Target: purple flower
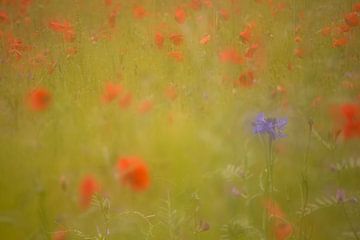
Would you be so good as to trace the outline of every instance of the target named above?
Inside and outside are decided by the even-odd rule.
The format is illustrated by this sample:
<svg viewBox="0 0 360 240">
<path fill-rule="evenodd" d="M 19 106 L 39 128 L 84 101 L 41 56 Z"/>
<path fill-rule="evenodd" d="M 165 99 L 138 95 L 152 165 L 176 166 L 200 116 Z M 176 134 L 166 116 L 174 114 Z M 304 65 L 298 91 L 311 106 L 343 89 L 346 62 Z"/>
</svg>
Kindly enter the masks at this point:
<svg viewBox="0 0 360 240">
<path fill-rule="evenodd" d="M 346 195 L 344 190 L 342 189 L 337 189 L 336 192 L 336 199 L 338 203 L 341 203 L 345 201 Z"/>
<path fill-rule="evenodd" d="M 286 119 L 266 118 L 264 113 L 259 113 L 256 119 L 253 123 L 253 132 L 256 134 L 261 134 L 268 133 L 270 137 L 273 141 L 274 140 L 278 138 L 286 137 L 287 136 L 281 132 L 285 129 L 286 124 L 287 126 L 288 120 Z"/>
</svg>

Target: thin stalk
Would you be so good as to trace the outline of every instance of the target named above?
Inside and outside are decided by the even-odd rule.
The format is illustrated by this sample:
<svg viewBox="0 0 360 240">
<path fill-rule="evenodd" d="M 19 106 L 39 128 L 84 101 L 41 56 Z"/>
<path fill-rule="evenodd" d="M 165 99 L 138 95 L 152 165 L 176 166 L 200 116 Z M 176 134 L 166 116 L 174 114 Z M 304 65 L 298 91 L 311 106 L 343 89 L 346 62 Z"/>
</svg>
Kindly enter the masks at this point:
<svg viewBox="0 0 360 240">
<path fill-rule="evenodd" d="M 309 125 L 309 131 L 308 135 L 307 144 L 304 156 L 302 174 L 301 192 L 302 198 L 302 211 L 300 221 L 299 231 L 300 239 L 302 239 L 303 233 L 302 235 L 304 223 L 305 212 L 308 202 L 308 160 L 310 148 L 312 132 L 313 123 L 310 119 L 308 123 Z"/>
<path fill-rule="evenodd" d="M 266 173 L 265 194 L 265 201 L 266 201 L 272 198 L 273 188 L 273 164 L 274 166 L 273 159 L 273 155 L 272 150 L 273 146 L 272 141 L 273 143 L 271 136 L 269 136 L 268 147 L 268 157 L 267 157 L 265 173 Z M 272 234 L 270 233 L 270 229 L 269 227 L 270 223 L 270 219 L 268 211 L 265 207 L 264 209 L 263 222 L 263 226 L 265 234 L 266 239 L 272 239 Z"/>
</svg>

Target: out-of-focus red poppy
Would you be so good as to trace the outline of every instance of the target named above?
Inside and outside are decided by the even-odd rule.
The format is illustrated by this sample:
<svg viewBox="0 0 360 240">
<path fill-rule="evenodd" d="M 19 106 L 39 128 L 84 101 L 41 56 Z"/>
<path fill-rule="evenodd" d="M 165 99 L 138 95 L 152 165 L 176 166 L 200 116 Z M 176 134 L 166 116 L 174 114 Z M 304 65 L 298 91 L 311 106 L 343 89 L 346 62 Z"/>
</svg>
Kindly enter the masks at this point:
<svg viewBox="0 0 360 240">
<path fill-rule="evenodd" d="M 172 34 L 169 38 L 171 42 L 175 45 L 181 45 L 183 42 L 184 38 L 182 34 Z"/>
<path fill-rule="evenodd" d="M 209 42 L 211 38 L 210 34 L 207 34 L 205 35 L 201 38 L 199 42 L 200 42 L 200 44 L 204 45 L 208 43 Z"/>
<path fill-rule="evenodd" d="M 170 100 L 174 101 L 177 97 L 177 92 L 175 87 L 171 85 L 169 86 L 165 89 L 165 96 Z"/>
<path fill-rule="evenodd" d="M 132 101 L 132 94 L 129 92 L 125 94 L 120 98 L 119 103 L 120 108 L 126 109 L 125 108 L 129 107 Z"/>
<path fill-rule="evenodd" d="M 227 21 L 225 20 L 228 20 L 230 15 L 228 10 L 226 9 L 220 9 L 220 11 L 219 12 L 223 19 L 223 20 Z"/>
<path fill-rule="evenodd" d="M 184 9 L 179 7 L 179 8 L 176 9 L 175 14 L 175 20 L 180 24 L 184 23 L 186 19 L 186 13 Z"/>
<path fill-rule="evenodd" d="M 133 16 L 138 19 L 143 19 L 147 14 L 147 13 L 144 7 L 139 5 L 140 6 L 135 6 L 133 9 Z"/>
<path fill-rule="evenodd" d="M 251 87 L 254 85 L 255 81 L 254 77 L 254 73 L 252 71 L 248 71 L 246 72 L 241 74 L 239 78 L 235 82 L 234 81 L 235 85 L 246 88 Z"/>
<path fill-rule="evenodd" d="M 189 7 L 194 10 L 197 11 L 201 9 L 202 5 L 201 0 L 193 0 L 189 3 Z"/>
<path fill-rule="evenodd" d="M 30 109 L 38 112 L 46 110 L 51 102 L 51 96 L 50 92 L 47 89 L 40 87 L 33 90 L 31 90 L 27 97 L 27 103 Z"/>
<path fill-rule="evenodd" d="M 168 56 L 174 59 L 178 62 L 179 62 L 183 61 L 184 57 L 182 52 L 180 51 L 170 51 L 168 54 Z"/>
<path fill-rule="evenodd" d="M 145 100 L 141 102 L 138 108 L 138 112 L 141 113 L 145 113 L 149 112 L 152 108 L 153 106 L 153 102 L 150 100 Z"/>
<path fill-rule="evenodd" d="M 338 126 L 339 124 L 343 134 L 343 135 L 346 140 L 360 137 L 360 105 L 355 103 L 346 103 L 335 107 L 333 111 Z"/>
<path fill-rule="evenodd" d="M 125 157 L 121 157 L 118 159 L 117 168 L 119 172 L 120 176 L 120 180 L 122 184 L 128 186 L 135 191 L 143 191 L 148 189 L 150 185 L 150 180 L 149 171 L 147 166 L 143 160 L 139 157 L 135 156 L 127 156 Z"/>
<path fill-rule="evenodd" d="M 344 46 L 348 43 L 348 39 L 345 37 L 341 37 L 343 38 L 337 38 L 333 39 L 333 47 L 335 48 Z"/>
<path fill-rule="evenodd" d="M 108 103 L 112 101 L 122 92 L 123 88 L 121 84 L 117 83 L 111 83 L 111 82 L 106 85 L 102 95 L 102 98 L 103 102 Z"/>
<path fill-rule="evenodd" d="M 299 58 L 303 58 L 305 54 L 304 55 L 304 50 L 301 48 L 299 47 L 294 50 L 294 55 Z"/>
<path fill-rule="evenodd" d="M 321 33 L 324 37 L 330 36 L 332 30 L 330 26 L 324 26 L 326 27 L 322 28 Z"/>
<path fill-rule="evenodd" d="M 290 238 L 293 232 L 293 228 L 291 224 L 286 220 L 286 216 L 284 212 L 282 210 L 277 203 L 270 199 L 265 201 L 265 207 L 269 216 L 271 220 L 271 230 L 274 235 L 276 239 L 277 240 L 285 240 Z"/>
<path fill-rule="evenodd" d="M 243 64 L 244 61 L 240 54 L 236 49 L 232 48 L 228 48 L 221 51 L 220 50 L 219 57 L 220 61 L 226 63 L 228 62 L 236 64 Z"/>
<path fill-rule="evenodd" d="M 359 25 L 359 20 L 358 13 L 356 12 L 349 12 L 351 13 L 347 13 L 344 18 L 346 23 L 347 24 L 351 27 L 355 27 Z"/>
<path fill-rule="evenodd" d="M 360 2 L 353 4 L 353 10 L 357 12 L 360 12 Z"/>
<path fill-rule="evenodd" d="M 68 21 L 64 21 L 62 22 L 54 20 L 55 21 L 50 21 L 48 25 L 50 29 L 56 32 L 64 34 L 63 35 L 63 37 L 65 41 L 72 42 L 75 40 L 76 34 L 75 36 L 75 31 L 72 25 Z"/>
<path fill-rule="evenodd" d="M 160 32 L 156 32 L 155 37 L 155 44 L 156 44 L 158 48 L 162 48 L 164 43 L 165 38 L 164 37 L 162 33 Z"/>
<path fill-rule="evenodd" d="M 249 58 L 252 58 L 254 54 L 259 47 L 259 44 L 255 44 L 257 43 L 254 44 L 253 43 L 247 51 L 246 50 L 245 57 Z"/>
<path fill-rule="evenodd" d="M 250 41 L 252 37 L 252 32 L 256 25 L 256 23 L 254 22 L 249 24 L 248 24 L 243 31 L 239 33 L 241 40 L 245 43 L 251 42 Z"/>
<path fill-rule="evenodd" d="M 80 184 L 79 191 L 80 202 L 80 206 L 84 209 L 90 207 L 92 198 L 95 193 L 100 192 L 100 186 L 96 179 L 91 175 L 86 175 L 82 180 Z"/>
<path fill-rule="evenodd" d="M 67 239 L 67 232 L 65 230 L 61 229 L 58 229 L 60 230 L 55 230 L 57 231 L 53 232 L 51 239 L 54 240 L 63 240 Z"/>
<path fill-rule="evenodd" d="M 9 21 L 9 17 L 7 13 L 7 12 L 4 11 L 0 11 L 0 24 L 1 22 L 4 23 L 8 23 Z"/>
</svg>

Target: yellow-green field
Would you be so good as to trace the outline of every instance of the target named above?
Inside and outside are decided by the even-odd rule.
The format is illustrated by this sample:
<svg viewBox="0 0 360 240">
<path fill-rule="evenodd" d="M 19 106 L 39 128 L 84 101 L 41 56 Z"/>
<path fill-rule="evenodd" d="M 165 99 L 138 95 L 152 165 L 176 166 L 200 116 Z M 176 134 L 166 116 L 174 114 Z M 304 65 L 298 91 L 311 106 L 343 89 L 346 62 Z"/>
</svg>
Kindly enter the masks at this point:
<svg viewBox="0 0 360 240">
<path fill-rule="evenodd" d="M 360 2 L 352 0 L 62 0 L 0 0 L 0 240 L 131 239 L 178 240 L 305 240 L 360 239 Z"/>
</svg>

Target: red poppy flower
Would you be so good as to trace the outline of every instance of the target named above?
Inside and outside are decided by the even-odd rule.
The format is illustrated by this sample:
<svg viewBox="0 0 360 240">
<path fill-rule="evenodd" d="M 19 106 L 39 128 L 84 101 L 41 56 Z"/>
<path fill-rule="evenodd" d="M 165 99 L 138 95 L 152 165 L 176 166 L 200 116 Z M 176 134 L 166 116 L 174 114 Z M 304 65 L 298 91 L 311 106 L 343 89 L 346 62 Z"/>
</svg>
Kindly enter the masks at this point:
<svg viewBox="0 0 360 240">
<path fill-rule="evenodd" d="M 236 49 L 232 48 L 228 48 L 224 50 L 223 50 L 219 53 L 219 57 L 220 61 L 225 63 L 230 62 L 236 64 L 243 64 L 244 61 L 242 57 L 238 52 Z"/>
<path fill-rule="evenodd" d="M 62 33 L 65 41 L 72 42 L 75 40 L 76 34 L 75 36 L 75 31 L 72 25 L 67 21 L 59 22 L 61 21 L 51 21 L 48 26 L 49 26 L 49 28 L 56 32 Z"/>
<path fill-rule="evenodd" d="M 100 191 L 100 186 L 94 177 L 90 175 L 89 175 L 87 176 L 86 176 L 82 179 L 79 190 L 80 198 L 80 205 L 85 209 L 89 207 L 91 203 L 91 200 L 94 194 Z"/>
<path fill-rule="evenodd" d="M 183 61 L 184 57 L 182 52 L 180 51 L 170 51 L 168 54 L 168 56 L 174 59 L 178 62 L 179 62 Z"/>
<path fill-rule="evenodd" d="M 107 84 L 105 88 L 102 96 L 102 100 L 107 103 L 111 102 L 112 101 L 121 93 L 123 88 L 121 84 L 115 83 L 111 83 L 111 82 Z"/>
<path fill-rule="evenodd" d="M 359 12 L 360 12 L 360 2 L 353 4 L 353 10 Z"/>
<path fill-rule="evenodd" d="M 147 13 L 144 7 L 142 6 L 135 6 L 133 9 L 133 16 L 138 19 L 143 19 L 147 14 Z"/>
<path fill-rule="evenodd" d="M 241 74 L 239 78 L 235 82 L 234 81 L 235 85 L 242 87 L 251 87 L 255 84 L 254 73 L 252 71 L 248 71 L 246 72 Z"/>
<path fill-rule="evenodd" d="M 331 34 L 331 30 L 332 31 L 330 26 L 326 26 L 321 30 L 321 34 L 325 37 L 329 36 Z"/>
<path fill-rule="evenodd" d="M 335 48 L 344 46 L 348 43 L 348 39 L 345 37 L 341 37 L 343 38 L 333 39 L 333 47 Z"/>
<path fill-rule="evenodd" d="M 7 23 L 9 22 L 9 18 L 8 14 L 4 11 L 0 11 L 0 22 Z"/>
<path fill-rule="evenodd" d="M 207 34 L 205 35 L 201 38 L 199 42 L 200 42 L 200 44 L 204 45 L 208 43 L 209 42 L 211 38 L 210 34 Z"/>
<path fill-rule="evenodd" d="M 38 88 L 33 90 L 29 93 L 29 94 L 27 98 L 27 102 L 30 109 L 34 111 L 43 111 L 47 109 L 51 101 L 51 95 L 47 89 L 43 88 Z"/>
<path fill-rule="evenodd" d="M 177 8 L 175 12 L 175 20 L 180 24 L 184 23 L 186 18 L 186 13 L 183 8 Z"/>
<path fill-rule="evenodd" d="M 250 48 L 249 48 L 245 54 L 245 57 L 250 58 L 252 58 L 257 49 L 259 48 L 259 44 L 252 44 Z"/>
<path fill-rule="evenodd" d="M 282 210 L 277 203 L 271 200 L 267 200 L 266 202 L 265 200 L 265 207 L 268 213 L 272 220 L 271 225 L 271 229 L 276 239 L 277 240 L 285 240 L 289 238 L 292 234 L 293 233 L 293 229 L 292 225 L 288 222 L 287 222 L 285 213 Z"/>
<path fill-rule="evenodd" d="M 129 156 L 127 157 L 120 157 L 118 160 L 117 166 L 120 176 L 121 183 L 131 188 L 135 191 L 143 191 L 148 189 L 150 184 L 150 180 L 148 168 L 142 159 L 136 156 Z"/>
<path fill-rule="evenodd" d="M 51 239 L 54 240 L 63 240 L 67 239 L 67 232 L 65 230 L 61 229 L 58 230 L 54 232 L 53 233 Z"/>
<path fill-rule="evenodd" d="M 220 9 L 219 14 L 220 12 L 220 14 L 224 20 L 228 20 L 230 15 L 228 10 L 226 9 Z"/>
<path fill-rule="evenodd" d="M 360 105 L 352 103 L 345 103 L 335 108 L 335 116 L 337 121 L 340 126 L 343 133 L 344 138 L 346 139 L 350 139 L 358 137 L 360 137 Z"/>
<path fill-rule="evenodd" d="M 177 97 L 177 91 L 175 87 L 171 85 L 169 86 L 165 89 L 165 96 L 170 100 L 174 101 Z"/>
<path fill-rule="evenodd" d="M 182 34 L 172 34 L 169 38 L 171 42 L 175 45 L 180 45 L 182 44 L 184 39 Z"/>
<path fill-rule="evenodd" d="M 132 101 L 132 95 L 131 93 L 127 93 L 121 97 L 119 101 L 119 106 L 124 109 L 125 108 L 129 107 Z"/>
<path fill-rule="evenodd" d="M 346 23 L 347 24 L 351 27 L 355 27 L 359 25 L 359 18 L 357 12 L 351 12 L 347 14 L 346 14 L 344 18 Z"/>
<path fill-rule="evenodd" d="M 155 37 L 155 44 L 156 44 L 158 48 L 162 48 L 164 43 L 165 38 L 164 37 L 162 33 L 160 32 L 156 32 Z"/>
<path fill-rule="evenodd" d="M 149 112 L 152 108 L 153 106 L 153 102 L 149 100 L 143 100 L 145 101 L 141 102 L 138 108 L 138 112 L 141 113 L 145 113 Z"/>
</svg>

